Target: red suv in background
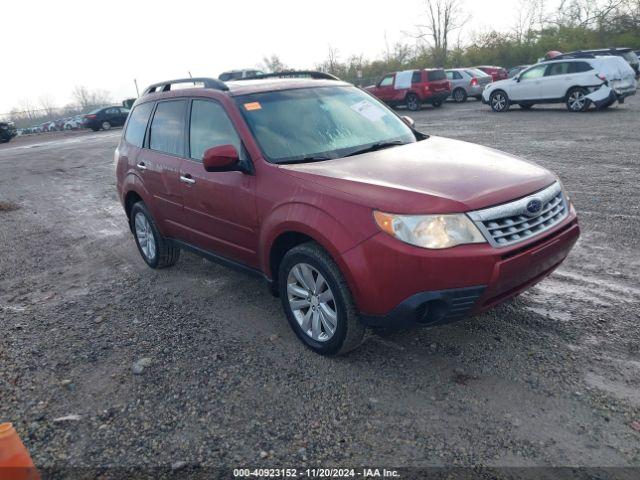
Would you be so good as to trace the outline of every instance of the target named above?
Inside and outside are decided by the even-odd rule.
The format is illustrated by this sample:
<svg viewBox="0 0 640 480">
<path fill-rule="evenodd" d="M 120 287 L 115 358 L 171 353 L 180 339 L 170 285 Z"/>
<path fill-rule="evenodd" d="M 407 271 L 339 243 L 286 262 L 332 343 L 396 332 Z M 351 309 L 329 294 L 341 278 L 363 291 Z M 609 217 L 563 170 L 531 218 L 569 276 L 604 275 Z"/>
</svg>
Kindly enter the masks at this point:
<svg viewBox="0 0 640 480">
<path fill-rule="evenodd" d="M 556 176 L 538 165 L 479 145 L 421 134 L 409 122 L 358 88 L 318 72 L 306 79 L 265 77 L 255 80 L 224 82 L 208 78 L 167 81 L 149 87 L 135 103 L 115 154 L 118 193 L 142 258 L 152 269 L 173 266 L 183 249 L 263 277 L 280 300 L 292 329 L 307 346 L 321 354 L 340 354 L 358 346 L 366 326 L 436 325 L 484 310 L 514 296 L 546 277 L 563 261 L 580 235 L 575 210 Z M 203 87 L 171 89 L 176 83 L 195 83 Z"/>
<path fill-rule="evenodd" d="M 384 102 L 392 106 L 404 105 L 411 111 L 419 110 L 424 103 L 429 103 L 436 107 L 440 107 L 451 94 L 451 85 L 443 69 L 425 69 L 423 70 L 411 70 L 391 73 L 384 76 L 377 84 L 364 88 L 369 92 Z"/>
<path fill-rule="evenodd" d="M 508 72 L 505 68 L 496 66 L 479 66 L 477 67 L 473 67 L 483 71 L 488 74 L 492 77 L 493 81 L 503 80 L 508 78 Z"/>
</svg>

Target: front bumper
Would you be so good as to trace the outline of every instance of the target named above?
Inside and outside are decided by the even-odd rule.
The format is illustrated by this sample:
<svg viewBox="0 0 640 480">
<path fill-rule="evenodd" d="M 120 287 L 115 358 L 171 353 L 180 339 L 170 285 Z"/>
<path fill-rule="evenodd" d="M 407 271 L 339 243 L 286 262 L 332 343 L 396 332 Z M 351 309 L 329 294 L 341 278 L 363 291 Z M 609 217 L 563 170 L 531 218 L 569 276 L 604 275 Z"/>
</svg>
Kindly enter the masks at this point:
<svg viewBox="0 0 640 480">
<path fill-rule="evenodd" d="M 352 290 L 363 321 L 370 326 L 403 327 L 411 324 L 434 325 L 457 320 L 467 315 L 481 312 L 517 295 L 546 277 L 562 263 L 579 237 L 580 230 L 574 210 L 571 206 L 568 217 L 555 227 L 525 242 L 502 248 L 494 248 L 487 244 L 464 245 L 445 250 L 428 250 L 406 245 L 384 233 L 376 235 L 344 255 L 345 263 L 350 266 Z"/>
</svg>

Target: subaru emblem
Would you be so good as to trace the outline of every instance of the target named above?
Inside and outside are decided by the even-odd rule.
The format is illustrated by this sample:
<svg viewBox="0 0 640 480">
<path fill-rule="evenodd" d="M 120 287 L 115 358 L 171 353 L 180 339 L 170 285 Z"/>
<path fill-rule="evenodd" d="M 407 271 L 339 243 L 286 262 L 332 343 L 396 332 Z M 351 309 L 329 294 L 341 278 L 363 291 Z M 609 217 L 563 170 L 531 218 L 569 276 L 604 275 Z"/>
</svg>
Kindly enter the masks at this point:
<svg viewBox="0 0 640 480">
<path fill-rule="evenodd" d="M 542 201 L 536 198 L 529 200 L 526 206 L 526 210 L 529 215 L 535 215 L 539 214 L 542 209 Z"/>
</svg>

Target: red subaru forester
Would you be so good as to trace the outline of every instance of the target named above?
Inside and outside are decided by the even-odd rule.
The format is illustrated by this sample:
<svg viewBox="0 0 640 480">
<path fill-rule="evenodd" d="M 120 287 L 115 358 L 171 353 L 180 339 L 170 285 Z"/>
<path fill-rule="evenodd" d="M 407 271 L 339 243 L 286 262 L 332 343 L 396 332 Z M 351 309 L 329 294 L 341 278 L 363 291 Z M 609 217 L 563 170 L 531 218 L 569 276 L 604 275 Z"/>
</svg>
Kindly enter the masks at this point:
<svg viewBox="0 0 640 480">
<path fill-rule="evenodd" d="M 364 91 L 322 73 L 306 71 L 306 78 L 280 78 L 270 77 L 225 83 L 207 78 L 169 81 L 150 86 L 133 107 L 116 153 L 118 191 L 139 250 L 146 263 L 154 269 L 174 265 L 182 248 L 261 276 L 280 297 L 289 322 L 301 341 L 320 354 L 341 354 L 359 345 L 366 326 L 435 325 L 479 312 L 516 295 L 551 273 L 565 258 L 580 235 L 576 213 L 557 176 L 538 165 L 483 146 L 421 134 L 412 128 L 411 120 L 400 116 Z"/>
</svg>

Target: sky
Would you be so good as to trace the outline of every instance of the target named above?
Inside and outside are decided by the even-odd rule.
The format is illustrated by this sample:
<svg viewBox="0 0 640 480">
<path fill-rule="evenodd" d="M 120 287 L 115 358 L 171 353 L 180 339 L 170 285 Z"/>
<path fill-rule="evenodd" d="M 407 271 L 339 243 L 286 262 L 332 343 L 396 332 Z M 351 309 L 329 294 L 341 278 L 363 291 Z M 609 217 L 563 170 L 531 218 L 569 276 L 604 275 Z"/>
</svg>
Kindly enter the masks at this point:
<svg viewBox="0 0 640 480">
<path fill-rule="evenodd" d="M 68 0 L 3 1 L 0 19 L 0 30 L 3 43 L 0 80 L 0 114 L 7 112 L 25 99 L 37 105 L 42 97 L 49 97 L 57 107 L 70 103 L 72 89 L 78 85 L 110 91 L 114 104 L 136 95 L 134 78 L 142 91 L 146 85 L 167 79 L 194 76 L 217 76 L 224 70 L 260 66 L 264 56 L 277 54 L 287 66 L 299 68 L 311 68 L 326 58 L 329 47 L 337 49 L 342 60 L 355 53 L 376 59 L 385 51 L 385 42 L 410 41 L 416 25 L 424 21 L 422 0 L 397 0 L 393 2 L 376 0 L 327 0 L 315 1 L 265 0 L 217 1 L 111 0 L 100 2 Z M 465 35 L 491 29 L 508 29 L 517 13 L 519 0 L 466 0 L 465 10 L 471 17 L 465 28 Z"/>
</svg>

